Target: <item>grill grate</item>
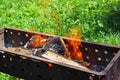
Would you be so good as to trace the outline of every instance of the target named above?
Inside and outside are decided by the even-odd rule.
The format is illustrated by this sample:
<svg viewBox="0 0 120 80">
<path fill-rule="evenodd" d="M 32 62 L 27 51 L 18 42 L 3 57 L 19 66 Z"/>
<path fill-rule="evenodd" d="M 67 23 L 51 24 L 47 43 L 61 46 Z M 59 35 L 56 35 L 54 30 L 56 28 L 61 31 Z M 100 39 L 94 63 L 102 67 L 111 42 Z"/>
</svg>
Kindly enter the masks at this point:
<svg viewBox="0 0 120 80">
<path fill-rule="evenodd" d="M 89 71 L 79 69 L 78 67 L 68 65 L 48 60 L 43 58 L 30 55 L 26 55 L 12 52 L 5 49 L 4 48 L 4 47 L 8 48 L 9 47 L 17 47 L 25 45 L 25 44 L 32 36 L 37 34 L 38 35 L 49 37 L 49 36 L 53 36 L 55 35 L 51 35 L 40 33 L 28 31 L 23 31 L 23 30 L 6 27 L 0 30 L 0 71 L 13 75 L 19 77 L 26 79 L 43 80 L 84 80 L 119 80 L 120 78 L 120 69 L 119 64 L 120 66 L 120 47 L 117 47 L 103 44 L 81 41 L 83 47 L 79 46 L 83 54 L 83 57 L 85 61 L 92 64 L 93 66 L 90 68 L 94 70 L 87 70 Z M 79 40 L 62 37 L 66 44 L 67 44 L 67 40 L 72 40 L 79 41 Z M 47 63 L 51 63 L 55 66 L 52 67 L 49 67 Z"/>
</svg>

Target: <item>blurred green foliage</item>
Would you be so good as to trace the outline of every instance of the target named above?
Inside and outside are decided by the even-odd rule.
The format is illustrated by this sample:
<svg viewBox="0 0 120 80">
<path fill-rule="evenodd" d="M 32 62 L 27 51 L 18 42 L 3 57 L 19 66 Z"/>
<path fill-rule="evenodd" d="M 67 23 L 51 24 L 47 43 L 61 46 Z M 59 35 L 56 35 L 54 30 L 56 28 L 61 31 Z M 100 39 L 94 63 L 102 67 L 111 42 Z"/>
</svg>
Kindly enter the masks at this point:
<svg viewBox="0 0 120 80">
<path fill-rule="evenodd" d="M 71 31 L 71 29 L 75 29 L 72 27 L 76 27 L 80 29 L 81 29 L 80 32 L 82 35 L 82 39 L 87 41 L 98 42 L 103 43 L 116 45 L 120 45 L 120 1 L 118 0 L 0 0 L 0 27 L 7 26 L 15 27 L 27 30 L 33 30 L 39 32 L 47 33 L 52 34 L 63 36 L 66 36 L 67 33 Z M 9 75 L 4 76 L 4 74 L 0 73 L 6 78 L 0 78 L 0 79 L 5 80 L 9 78 Z M 10 80 L 15 79 L 12 77 L 10 77 L 12 79 L 8 79 Z"/>
</svg>

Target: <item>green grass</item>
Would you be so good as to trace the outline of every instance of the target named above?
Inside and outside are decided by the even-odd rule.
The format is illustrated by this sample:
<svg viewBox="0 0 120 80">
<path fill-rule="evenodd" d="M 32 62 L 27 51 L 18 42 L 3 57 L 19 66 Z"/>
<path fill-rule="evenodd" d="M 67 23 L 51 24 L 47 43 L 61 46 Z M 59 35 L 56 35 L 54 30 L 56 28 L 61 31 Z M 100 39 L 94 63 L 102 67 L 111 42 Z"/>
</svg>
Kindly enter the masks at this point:
<svg viewBox="0 0 120 80">
<path fill-rule="evenodd" d="M 38 32 L 40 32 L 58 35 L 63 36 L 67 36 L 69 35 L 65 35 L 73 29 L 76 28 L 80 29 L 80 33 L 82 33 L 82 39 L 87 41 L 98 42 L 102 43 L 115 45 L 120 46 L 120 22 L 120 1 L 118 0 L 0 0 L 0 27 L 7 26 L 15 27 L 27 30 L 34 30 Z M 17 80 L 19 78 L 15 78 L 1 73 L 2 80 L 6 80 L 7 79 L 11 80 L 13 78 Z"/>
<path fill-rule="evenodd" d="M 0 72 L 0 80 L 22 80 L 24 79 L 17 78 L 13 76 Z"/>
</svg>

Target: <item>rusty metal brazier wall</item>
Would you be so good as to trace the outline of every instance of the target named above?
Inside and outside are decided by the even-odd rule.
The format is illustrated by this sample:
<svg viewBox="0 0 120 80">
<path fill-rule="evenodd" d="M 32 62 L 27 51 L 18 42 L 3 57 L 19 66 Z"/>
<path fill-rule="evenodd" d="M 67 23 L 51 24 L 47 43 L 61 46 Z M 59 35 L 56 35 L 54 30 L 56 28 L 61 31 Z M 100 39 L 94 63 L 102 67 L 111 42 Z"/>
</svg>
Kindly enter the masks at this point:
<svg viewBox="0 0 120 80">
<path fill-rule="evenodd" d="M 90 63 L 94 65 L 93 69 L 96 65 L 100 65 L 102 69 L 94 70 L 84 70 L 77 68 L 79 67 L 72 66 L 65 64 L 61 64 L 47 59 L 30 55 L 25 55 L 21 54 L 6 50 L 3 48 L 12 47 L 16 47 L 23 46 L 31 37 L 32 36 L 37 34 L 43 36 L 53 36 L 54 38 L 54 35 L 51 35 L 40 33 L 29 31 L 25 31 L 20 29 L 16 29 L 8 27 L 7 27 L 0 29 L 0 71 L 14 76 L 29 80 L 120 80 L 120 47 L 113 46 L 102 44 L 89 42 L 85 41 L 81 41 L 82 45 L 82 47 L 80 48 L 83 54 L 83 57 L 85 61 Z M 67 41 L 65 40 L 76 40 L 74 39 L 62 37 L 65 42 Z M 55 66 L 52 67 L 49 67 L 46 63 L 46 62 L 51 63 Z"/>
</svg>

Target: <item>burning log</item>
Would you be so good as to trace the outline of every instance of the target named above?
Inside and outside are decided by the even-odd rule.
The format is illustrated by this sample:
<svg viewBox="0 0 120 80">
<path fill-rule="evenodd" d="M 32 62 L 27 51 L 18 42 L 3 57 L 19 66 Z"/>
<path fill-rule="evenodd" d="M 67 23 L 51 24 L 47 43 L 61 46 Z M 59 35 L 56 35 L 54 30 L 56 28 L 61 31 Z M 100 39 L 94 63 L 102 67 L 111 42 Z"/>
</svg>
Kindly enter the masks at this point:
<svg viewBox="0 0 120 80">
<path fill-rule="evenodd" d="M 50 60 L 62 63 L 67 64 L 69 65 L 78 67 L 82 69 L 88 70 L 88 68 L 86 67 L 81 65 L 81 64 L 70 59 L 68 59 L 58 54 L 51 51 L 48 51 L 43 54 L 41 56 Z"/>
</svg>

